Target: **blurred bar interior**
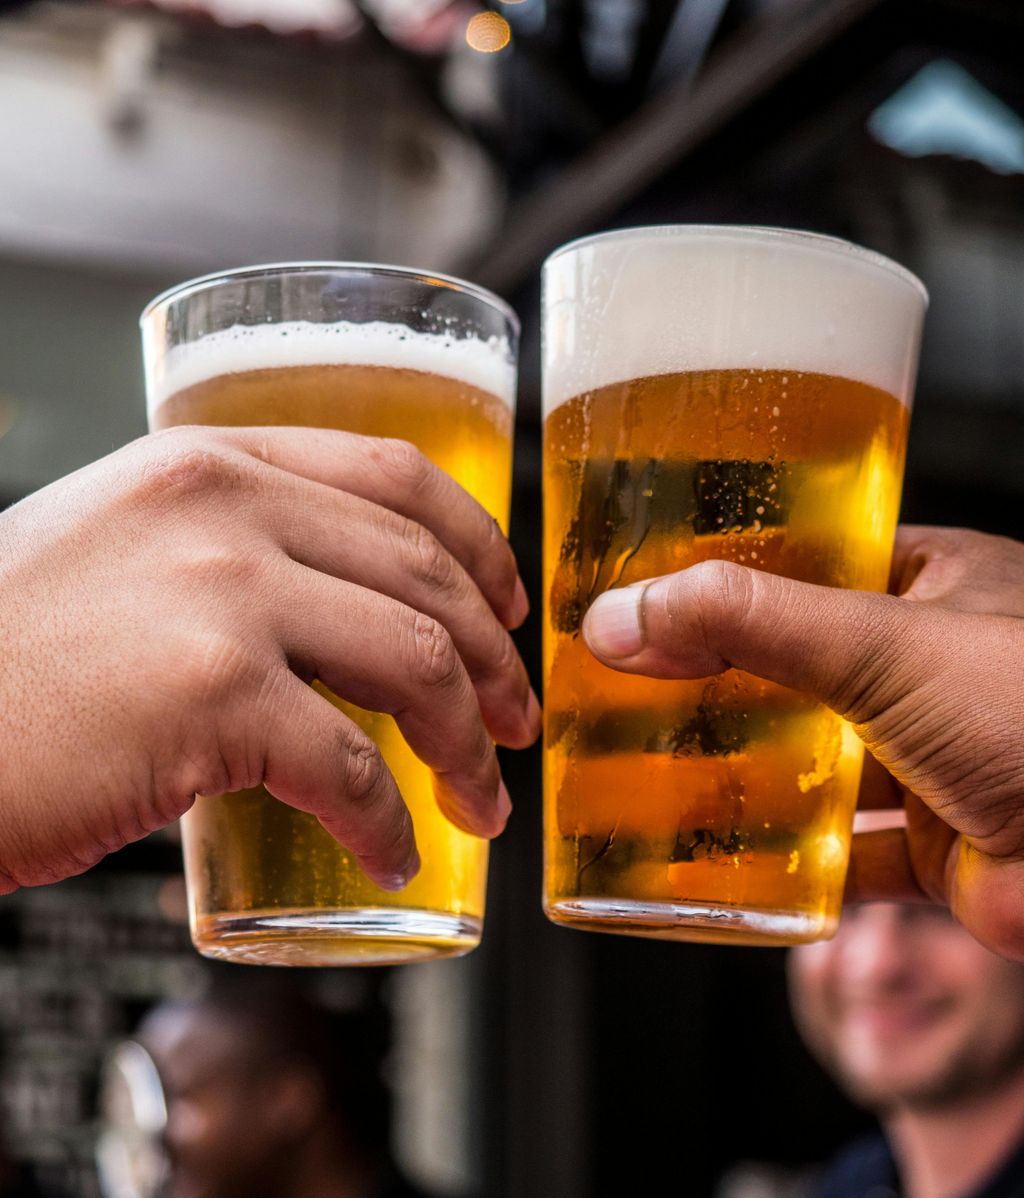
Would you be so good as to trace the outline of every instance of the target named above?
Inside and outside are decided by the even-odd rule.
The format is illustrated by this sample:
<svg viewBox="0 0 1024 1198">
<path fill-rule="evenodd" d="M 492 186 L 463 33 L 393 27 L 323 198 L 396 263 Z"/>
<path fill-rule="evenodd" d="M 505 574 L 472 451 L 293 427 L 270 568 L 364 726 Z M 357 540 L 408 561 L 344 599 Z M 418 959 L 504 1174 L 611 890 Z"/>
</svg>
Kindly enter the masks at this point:
<svg viewBox="0 0 1024 1198">
<path fill-rule="evenodd" d="M 233 0 L 0 0 L 0 500 L 6 504 L 145 432 L 136 315 L 152 294 L 188 276 L 253 262 L 339 258 L 405 264 L 464 275 L 500 292 L 523 316 L 524 342 L 513 537 L 532 595 L 539 597 L 539 265 L 556 244 L 600 229 L 646 223 L 731 222 L 800 227 L 843 236 L 892 256 L 922 277 L 932 296 L 911 438 L 903 518 L 1021 535 L 1024 488 L 1024 8 L 1015 0 L 507 0 Z M 669 1188 L 689 1195 L 736 1194 L 741 1163 L 754 1159 L 784 1170 L 819 1162 L 864 1122 L 803 1053 L 787 1016 L 781 954 L 583 937 L 548 927 L 540 914 L 539 756 L 533 752 L 505 760 L 517 816 L 494 852 L 485 946 L 466 960 L 391 971 L 295 977 L 331 1009 L 379 1008 L 391 1022 L 396 1157 L 425 1191 L 460 1198 L 597 1198 Z M 122 851 L 85 877 L 0 899 L 0 1097 L 8 1152 L 66 1193 L 95 1198 L 96 1080 L 103 1055 L 155 1001 L 194 992 L 212 972 L 188 947 L 178 846 L 164 833 Z M 540 630 L 535 614 L 520 640 L 536 672 Z"/>
</svg>

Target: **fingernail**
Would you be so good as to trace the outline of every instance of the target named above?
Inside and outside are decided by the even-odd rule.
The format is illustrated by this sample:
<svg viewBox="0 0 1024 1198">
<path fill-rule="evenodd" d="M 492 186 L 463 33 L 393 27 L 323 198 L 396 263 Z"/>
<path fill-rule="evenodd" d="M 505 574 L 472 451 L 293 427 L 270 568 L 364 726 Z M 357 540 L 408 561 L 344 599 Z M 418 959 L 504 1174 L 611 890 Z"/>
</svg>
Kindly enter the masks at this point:
<svg viewBox="0 0 1024 1198">
<path fill-rule="evenodd" d="M 584 639 L 589 647 L 597 656 L 612 659 L 626 658 L 639 652 L 644 646 L 641 618 L 641 607 L 644 592 L 642 588 L 621 588 L 606 592 L 597 598 L 588 611 L 583 622 Z"/>
<path fill-rule="evenodd" d="M 508 790 L 502 780 L 499 785 L 497 800 L 497 812 L 503 826 L 507 822 L 512 810 L 512 803 Z"/>
<path fill-rule="evenodd" d="M 421 860 L 417 849 L 414 849 L 412 855 L 403 870 L 378 883 L 382 888 L 389 891 L 398 891 L 404 889 L 419 872 L 421 865 Z"/>
<path fill-rule="evenodd" d="M 414 847 L 413 852 L 404 872 L 407 882 L 411 882 L 416 877 L 420 870 L 421 866 L 421 858 L 417 848 Z"/>
<path fill-rule="evenodd" d="M 526 618 L 529 613 L 530 607 L 528 596 L 521 578 L 517 577 L 514 592 L 510 615 L 514 626 L 521 624 Z"/>
<path fill-rule="evenodd" d="M 539 731 L 542 719 L 542 711 L 541 706 L 537 697 L 532 688 L 529 693 L 525 714 L 527 724 L 531 732 L 536 733 Z"/>
</svg>

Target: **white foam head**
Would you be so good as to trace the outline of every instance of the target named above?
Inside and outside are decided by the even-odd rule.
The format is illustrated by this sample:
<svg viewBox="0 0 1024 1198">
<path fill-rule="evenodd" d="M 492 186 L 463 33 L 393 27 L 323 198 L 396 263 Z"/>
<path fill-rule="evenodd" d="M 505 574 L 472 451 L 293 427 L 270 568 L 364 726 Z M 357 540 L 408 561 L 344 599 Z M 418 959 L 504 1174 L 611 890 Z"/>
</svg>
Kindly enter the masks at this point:
<svg viewBox="0 0 1024 1198">
<path fill-rule="evenodd" d="M 721 369 L 780 369 L 831 374 L 874 385 L 910 404 L 927 293 L 914 276 L 881 256 L 836 239 L 781 230 L 708 226 L 668 226 L 625 230 L 572 243 L 549 258 L 544 268 L 544 414 L 572 397 L 633 378 L 686 371 Z"/>
<path fill-rule="evenodd" d="M 404 325 L 383 322 L 337 323 L 290 322 L 273 324 L 237 325 L 176 346 L 164 355 L 151 355 L 148 393 L 150 413 L 171 396 L 184 389 L 222 375 L 257 370 L 301 366 L 332 365 L 379 366 L 420 371 L 454 379 L 495 395 L 510 407 L 514 406 L 516 373 L 510 347 L 506 338 L 459 338 L 445 333 L 435 334 L 418 332 Z"/>
</svg>

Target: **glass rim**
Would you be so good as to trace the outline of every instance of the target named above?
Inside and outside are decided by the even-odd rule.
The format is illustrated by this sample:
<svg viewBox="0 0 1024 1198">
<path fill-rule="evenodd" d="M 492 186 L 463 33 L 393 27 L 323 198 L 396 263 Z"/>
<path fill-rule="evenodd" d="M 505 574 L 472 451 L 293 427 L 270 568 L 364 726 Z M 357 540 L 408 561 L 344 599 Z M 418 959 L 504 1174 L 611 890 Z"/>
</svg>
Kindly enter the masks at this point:
<svg viewBox="0 0 1024 1198">
<path fill-rule="evenodd" d="M 179 283 L 161 292 L 147 303 L 139 318 L 140 327 L 159 309 L 175 301 L 223 283 L 231 283 L 251 278 L 324 273 L 331 272 L 369 277 L 394 277 L 429 285 L 438 285 L 477 299 L 502 315 L 512 328 L 517 338 L 522 334 L 518 315 L 505 300 L 486 288 L 456 276 L 418 268 L 359 261 L 316 260 L 259 264 L 217 271 Z"/>
<path fill-rule="evenodd" d="M 686 240 L 709 239 L 715 237 L 763 242 L 804 243 L 842 257 L 862 260 L 887 271 L 914 289 L 927 306 L 930 300 L 927 288 L 913 272 L 883 254 L 839 237 L 810 231 L 771 226 L 716 224 L 699 224 L 695 223 L 636 226 L 604 231 L 579 237 L 555 249 L 544 261 L 543 268 L 561 256 L 596 242 L 622 240 L 644 235 L 659 238 Z"/>
</svg>

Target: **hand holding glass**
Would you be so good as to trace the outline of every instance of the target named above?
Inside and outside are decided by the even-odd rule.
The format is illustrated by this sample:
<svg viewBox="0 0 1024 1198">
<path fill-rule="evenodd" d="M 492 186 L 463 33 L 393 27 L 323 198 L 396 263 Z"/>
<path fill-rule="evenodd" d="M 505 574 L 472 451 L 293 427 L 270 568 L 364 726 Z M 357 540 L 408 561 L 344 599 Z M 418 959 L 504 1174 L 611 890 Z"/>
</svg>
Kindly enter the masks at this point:
<svg viewBox="0 0 1024 1198">
<path fill-rule="evenodd" d="M 434 463 L 469 491 L 503 528 L 508 524 L 517 326 L 512 312 L 496 298 L 461 282 L 395 268 L 327 264 L 254 268 L 187 284 L 151 303 L 142 318 L 151 428 L 179 425 L 250 426 L 298 425 L 410 440 Z M 423 868 L 409 886 L 395 894 L 373 884 L 315 818 L 281 804 L 261 787 L 232 795 L 201 795 L 182 823 L 193 940 L 206 955 L 259 963 L 314 965 L 400 962 L 463 953 L 478 944 L 483 916 L 488 844 L 454 826 L 438 809 L 432 772 L 413 754 L 390 715 L 360 710 L 314 683 L 321 694 L 359 724 L 380 749 L 412 815 Z M 368 455 L 366 472 L 380 468 Z"/>
<path fill-rule="evenodd" d="M 898 511 L 911 396 L 926 295 L 914 276 L 880 256 L 833 239 L 778 230 L 683 226 L 621 231 L 573 243 L 549 258 L 544 270 L 545 702 L 545 910 L 555 922 L 609 932 L 738 943 L 794 943 L 829 936 L 838 920 L 864 745 L 840 716 L 808 697 L 736 670 L 697 681 L 666 681 L 614 673 L 591 656 L 580 634 L 583 617 L 599 594 L 715 558 L 828 586 L 885 590 Z"/>
</svg>

